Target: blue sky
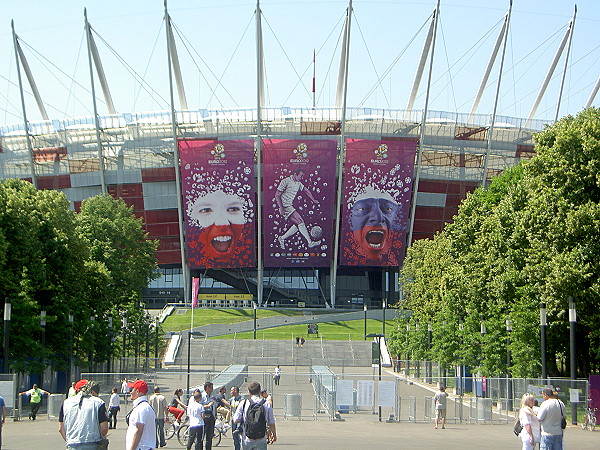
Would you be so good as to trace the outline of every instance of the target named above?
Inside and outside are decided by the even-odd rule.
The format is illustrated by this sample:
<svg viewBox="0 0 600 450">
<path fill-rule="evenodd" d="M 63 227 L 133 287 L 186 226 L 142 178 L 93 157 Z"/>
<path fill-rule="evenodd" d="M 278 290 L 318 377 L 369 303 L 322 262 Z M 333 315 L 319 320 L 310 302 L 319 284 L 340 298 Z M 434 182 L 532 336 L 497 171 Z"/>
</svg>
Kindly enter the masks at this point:
<svg viewBox="0 0 600 450">
<path fill-rule="evenodd" d="M 12 18 L 50 117 L 58 119 L 91 115 L 92 107 L 82 8 L 86 7 L 93 28 L 116 109 L 123 113 L 168 109 L 169 98 L 162 0 L 104 0 L 72 1 L 24 0 L 0 4 L 0 124 L 22 123 L 10 23 Z M 256 105 L 254 2 L 239 0 L 170 0 L 168 6 L 177 34 L 177 45 L 190 109 L 251 108 Z M 312 53 L 317 50 L 317 107 L 329 107 L 334 105 L 339 59 L 339 40 L 347 2 L 322 0 L 291 1 L 283 0 L 262 0 L 262 8 L 268 106 L 311 107 Z M 406 106 L 434 1 L 384 1 L 354 0 L 347 105 L 401 110 Z M 441 2 L 441 25 L 436 46 L 430 109 L 468 113 L 508 6 L 508 1 L 486 0 L 449 0 Z M 498 111 L 499 115 L 526 118 L 573 12 L 574 3 L 558 0 L 515 0 Z M 578 1 L 578 13 L 560 115 L 576 113 L 583 107 L 600 73 L 600 9 L 594 0 Z M 539 110 L 537 118 L 553 118 L 564 64 L 562 59 Z M 498 59 L 478 112 L 491 114 L 499 63 Z M 41 118 L 30 95 L 26 95 L 27 115 L 32 122 Z M 423 82 L 415 107 L 423 108 L 425 87 Z M 107 113 L 104 105 L 99 102 L 99 114 Z"/>
</svg>

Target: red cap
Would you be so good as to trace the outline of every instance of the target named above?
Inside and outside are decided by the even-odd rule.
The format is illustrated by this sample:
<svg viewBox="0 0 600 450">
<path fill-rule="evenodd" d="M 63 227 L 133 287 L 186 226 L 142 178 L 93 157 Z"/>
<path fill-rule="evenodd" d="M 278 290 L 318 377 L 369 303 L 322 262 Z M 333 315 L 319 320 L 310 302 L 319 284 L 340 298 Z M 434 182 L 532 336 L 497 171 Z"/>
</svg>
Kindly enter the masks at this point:
<svg viewBox="0 0 600 450">
<path fill-rule="evenodd" d="M 75 391 L 77 392 L 89 381 L 86 379 L 80 379 L 75 385 Z"/>
<path fill-rule="evenodd" d="M 148 387 L 146 382 L 142 380 L 138 380 L 134 382 L 132 388 L 137 389 L 140 393 L 145 394 L 148 392 Z"/>
</svg>

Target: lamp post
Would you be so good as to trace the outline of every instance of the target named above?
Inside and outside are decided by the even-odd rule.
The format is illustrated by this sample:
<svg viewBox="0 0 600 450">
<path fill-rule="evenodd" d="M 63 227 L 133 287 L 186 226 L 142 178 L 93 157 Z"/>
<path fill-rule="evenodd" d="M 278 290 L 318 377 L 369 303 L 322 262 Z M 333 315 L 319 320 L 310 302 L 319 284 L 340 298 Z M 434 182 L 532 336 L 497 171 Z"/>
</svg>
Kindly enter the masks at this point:
<svg viewBox="0 0 600 450">
<path fill-rule="evenodd" d="M 45 348 L 46 334 L 46 321 L 47 313 L 44 309 L 40 313 L 40 324 L 42 331 L 41 340 L 42 350 L 42 354 L 40 359 L 42 364 L 42 369 L 40 376 L 40 381 L 43 385 L 43 381 L 45 369 L 45 352 L 46 346 Z"/>
<path fill-rule="evenodd" d="M 159 339 L 159 319 L 157 316 L 155 319 L 155 350 L 154 354 L 155 364 L 155 368 L 158 369 L 158 359 Z"/>
<path fill-rule="evenodd" d="M 510 319 L 506 319 L 507 345 L 507 410 L 512 412 L 513 406 L 513 402 L 512 383 L 510 371 L 511 363 L 511 358 L 510 345 L 511 341 L 510 338 L 510 334 L 512 331 L 512 325 Z"/>
<path fill-rule="evenodd" d="M 407 323 L 406 328 L 406 375 L 409 376 L 410 374 L 410 354 L 409 350 L 410 342 L 410 323 Z"/>
<path fill-rule="evenodd" d="M 420 360 L 417 360 L 416 363 L 416 377 L 419 378 L 420 378 L 421 373 L 420 372 Z M 419 324 L 418 318 L 416 321 L 415 319 L 415 329 L 417 340 L 418 338 L 419 345 L 420 347 L 420 340 L 418 336 Z"/>
<path fill-rule="evenodd" d="M 487 330 L 486 329 L 485 320 L 483 315 L 481 315 L 480 318 L 480 323 L 481 345 L 481 351 L 480 358 L 481 356 L 480 364 L 480 368 L 483 362 L 483 350 L 484 338 Z M 484 389 L 483 380 L 482 378 L 482 397 L 486 398 L 486 393 Z"/>
<path fill-rule="evenodd" d="M 127 314 L 125 311 L 123 316 L 122 323 L 123 327 L 122 340 L 122 364 L 121 371 L 123 374 L 126 370 L 126 337 L 128 321 L 127 320 Z"/>
<path fill-rule="evenodd" d="M 114 339 L 113 332 L 113 327 L 112 316 L 108 316 L 108 329 L 109 345 L 107 363 L 107 373 L 111 373 L 112 366 L 111 362 L 112 356 L 112 347 Z"/>
<path fill-rule="evenodd" d="M 386 317 L 387 301 L 385 298 L 383 301 L 383 312 L 382 331 L 382 335 L 385 336 Z"/>
<path fill-rule="evenodd" d="M 547 319 L 547 315 L 546 304 L 542 302 L 540 305 L 540 328 L 541 360 L 541 369 L 542 383 L 545 387 L 547 379 L 547 372 L 546 349 L 546 341 Z"/>
<path fill-rule="evenodd" d="M 572 297 L 569 295 L 569 311 L 570 333 L 570 363 L 571 385 L 571 389 L 576 389 L 577 385 L 576 378 L 577 378 L 576 357 L 575 327 L 576 323 L 576 312 L 575 303 Z M 577 425 L 577 402 L 571 402 L 572 412 L 572 424 Z"/>
<path fill-rule="evenodd" d="M 70 352 L 69 350 L 68 364 L 67 379 L 68 385 L 71 381 L 72 376 L 73 354 L 73 330 L 74 316 L 70 313 L 68 317 L 69 325 L 69 346 Z"/>
<path fill-rule="evenodd" d="M 367 304 L 363 305 L 364 315 L 364 340 L 366 340 L 367 336 Z"/>
<path fill-rule="evenodd" d="M 428 355 L 428 360 L 426 364 L 426 377 L 428 378 L 427 382 L 429 383 L 431 382 L 432 372 L 432 364 L 430 355 Z M 431 351 L 432 333 L 432 326 L 431 322 L 428 322 L 427 332 L 428 330 L 427 339 L 427 347 L 429 353 Z"/>
<path fill-rule="evenodd" d="M 459 419 L 462 424 L 462 404 L 463 406 L 462 400 L 464 393 L 463 379 L 464 375 L 464 367 L 463 362 L 461 356 L 459 366 L 458 371 L 459 369 L 459 394 L 461 398 L 459 413 Z M 459 316 L 459 326 L 458 324 L 459 330 L 460 338 L 459 340 L 461 349 L 463 342 L 463 333 L 464 327 L 463 318 Z"/>
<path fill-rule="evenodd" d="M 145 361 L 144 366 L 146 374 L 147 373 L 149 369 L 150 347 L 150 341 L 149 337 L 150 327 L 150 317 L 149 313 L 146 314 L 145 329 L 145 336 L 146 340 L 145 345 Z"/>
<path fill-rule="evenodd" d="M 377 340 L 377 346 L 378 374 L 378 380 L 381 381 L 381 338 L 384 337 L 382 334 L 378 334 L 372 333 L 365 336 L 368 338 L 376 338 Z M 380 423 L 381 421 L 382 415 L 382 411 L 381 406 L 378 406 L 378 416 Z M 379 390 L 379 385 L 378 388 Z"/>
<path fill-rule="evenodd" d="M 257 335 L 257 306 L 256 302 L 253 302 L 253 311 L 254 315 L 253 328 L 253 339 L 255 339 L 256 341 Z"/>
<path fill-rule="evenodd" d="M 92 349 L 90 355 L 90 371 L 93 371 L 94 367 L 94 354 L 95 342 L 94 344 L 95 338 L 95 331 L 94 327 L 95 327 L 96 316 L 97 315 L 93 314 L 90 317 L 90 326 L 92 337 L 92 345 L 93 343 Z"/>
<path fill-rule="evenodd" d="M 3 345 L 4 349 L 4 373 L 10 373 L 9 364 L 9 337 L 11 316 L 12 310 L 12 306 L 10 298 L 6 296 L 5 300 L 4 311 L 4 341 Z"/>
<path fill-rule="evenodd" d="M 192 336 L 196 336 L 200 337 L 204 336 L 204 334 L 200 332 L 188 331 L 187 340 L 187 372 L 186 395 L 189 395 L 190 386 L 191 360 L 191 340 Z"/>
</svg>

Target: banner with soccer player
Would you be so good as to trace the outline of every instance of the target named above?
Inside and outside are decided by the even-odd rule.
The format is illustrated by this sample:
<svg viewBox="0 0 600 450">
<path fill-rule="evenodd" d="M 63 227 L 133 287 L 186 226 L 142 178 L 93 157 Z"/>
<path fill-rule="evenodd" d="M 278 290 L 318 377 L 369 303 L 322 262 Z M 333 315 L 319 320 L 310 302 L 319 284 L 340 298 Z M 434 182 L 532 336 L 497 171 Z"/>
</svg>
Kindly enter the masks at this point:
<svg viewBox="0 0 600 450">
<path fill-rule="evenodd" d="M 254 142 L 250 140 L 222 141 L 212 140 L 186 140 L 179 142 L 182 190 L 188 265 L 192 268 L 238 268 L 255 266 L 255 209 Z"/>
<path fill-rule="evenodd" d="M 404 258 L 413 176 L 416 142 L 410 141 L 346 139 L 346 156 L 344 166 L 344 178 L 342 224 L 340 247 L 340 264 L 351 266 L 398 266 Z"/>
<path fill-rule="evenodd" d="M 331 261 L 333 245 L 332 237 L 335 196 L 335 180 L 337 144 L 336 140 L 263 140 L 263 208 L 264 264 L 268 267 L 328 267 Z"/>
</svg>

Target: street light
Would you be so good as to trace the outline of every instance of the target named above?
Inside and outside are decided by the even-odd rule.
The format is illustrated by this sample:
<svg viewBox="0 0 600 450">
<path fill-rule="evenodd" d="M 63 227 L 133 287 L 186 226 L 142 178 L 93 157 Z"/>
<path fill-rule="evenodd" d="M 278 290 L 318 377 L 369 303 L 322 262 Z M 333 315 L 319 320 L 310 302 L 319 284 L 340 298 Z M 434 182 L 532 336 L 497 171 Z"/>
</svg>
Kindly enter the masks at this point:
<svg viewBox="0 0 600 450">
<path fill-rule="evenodd" d="M 428 360 L 426 364 L 426 377 L 429 377 L 428 378 L 427 382 L 431 383 L 432 371 L 432 364 L 430 355 L 428 355 Z M 428 322 L 428 325 L 427 329 L 428 333 L 427 338 L 428 352 L 432 351 L 431 350 L 432 334 L 432 326 L 431 322 Z"/>
<path fill-rule="evenodd" d="M 569 295 L 569 311 L 570 333 L 570 362 L 571 384 L 571 389 L 576 389 L 577 385 L 576 378 L 577 378 L 576 357 L 575 327 L 576 323 L 576 312 L 575 303 L 572 297 Z M 572 424 L 577 425 L 577 402 L 571 402 L 572 410 Z"/>
<path fill-rule="evenodd" d="M 128 321 L 127 320 L 127 314 L 125 311 L 123 317 L 122 321 L 123 329 L 122 342 L 123 346 L 122 351 L 122 364 L 121 371 L 123 374 L 126 370 L 126 337 Z"/>
<path fill-rule="evenodd" d="M 114 340 L 113 331 L 113 325 L 112 316 L 109 316 L 108 319 L 109 349 L 108 353 L 107 368 L 107 373 L 111 373 L 112 363 L 111 365 L 112 353 L 112 344 Z"/>
<path fill-rule="evenodd" d="M 155 349 L 154 354 L 155 364 L 155 368 L 158 369 L 158 358 L 159 338 L 159 317 L 155 317 Z"/>
<path fill-rule="evenodd" d="M 187 340 L 187 384 L 186 395 L 189 395 L 190 383 L 190 374 L 191 370 L 190 366 L 191 354 L 191 340 L 192 336 L 204 337 L 204 334 L 200 332 L 188 331 Z"/>
<path fill-rule="evenodd" d="M 510 372 L 511 362 L 511 358 L 510 345 L 511 341 L 510 338 L 510 334 L 512 331 L 512 325 L 510 319 L 506 319 L 507 345 L 507 410 L 512 412 L 513 406 L 512 381 Z"/>
<path fill-rule="evenodd" d="M 547 319 L 547 315 L 546 304 L 542 302 L 540 305 L 540 327 L 541 341 L 540 339 L 541 347 L 542 383 L 545 387 L 546 384 L 547 376 L 546 347 L 546 341 Z"/>
<path fill-rule="evenodd" d="M 366 340 L 367 336 L 367 305 L 365 304 L 363 305 L 364 315 L 364 340 Z"/>
<path fill-rule="evenodd" d="M 387 301 L 385 298 L 383 301 L 383 316 L 382 329 L 382 333 L 385 337 L 385 328 L 387 303 Z"/>
<path fill-rule="evenodd" d="M 410 354 L 409 350 L 410 342 L 410 323 L 407 323 L 406 328 L 406 342 L 407 340 L 406 347 L 406 375 L 409 376 L 410 374 Z"/>
<path fill-rule="evenodd" d="M 72 369 L 73 347 L 73 326 L 74 318 L 73 314 L 69 314 L 68 318 L 69 324 L 69 348 L 70 348 L 68 360 L 67 385 L 71 382 L 72 374 Z"/>
<path fill-rule="evenodd" d="M 257 336 L 257 306 L 256 302 L 251 303 L 253 304 L 254 321 L 253 338 L 254 339 L 256 340 Z"/>
<path fill-rule="evenodd" d="M 9 365 L 9 331 L 11 318 L 12 306 L 10 298 L 6 296 L 5 300 L 4 311 L 4 372 L 8 374 L 10 372 Z"/>
<path fill-rule="evenodd" d="M 381 381 L 381 366 L 382 368 L 381 361 L 381 338 L 385 336 L 381 334 L 372 333 L 365 336 L 368 338 L 376 338 L 377 340 L 377 344 L 378 352 L 377 350 L 378 368 L 378 380 Z M 378 414 L 379 420 L 381 423 L 382 414 L 382 410 L 380 405 L 378 408 Z"/>
<path fill-rule="evenodd" d="M 45 358 L 44 356 L 45 352 L 46 330 L 46 310 L 41 310 L 40 313 L 40 325 L 42 329 L 42 336 L 41 340 L 42 350 L 42 354 L 40 359 L 42 364 L 42 371 L 40 375 L 40 380 L 43 385 L 43 381 L 45 369 Z"/>
</svg>

